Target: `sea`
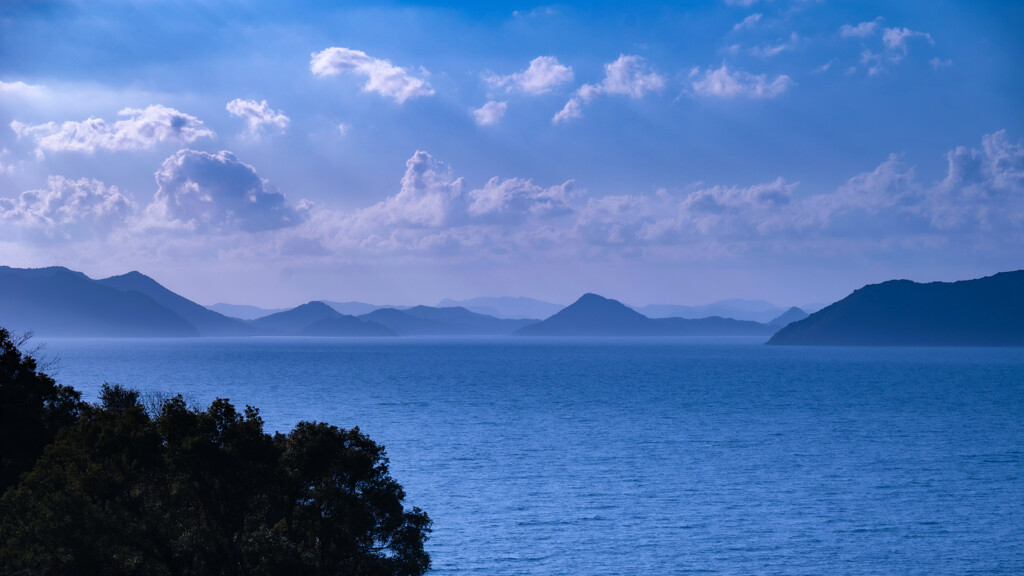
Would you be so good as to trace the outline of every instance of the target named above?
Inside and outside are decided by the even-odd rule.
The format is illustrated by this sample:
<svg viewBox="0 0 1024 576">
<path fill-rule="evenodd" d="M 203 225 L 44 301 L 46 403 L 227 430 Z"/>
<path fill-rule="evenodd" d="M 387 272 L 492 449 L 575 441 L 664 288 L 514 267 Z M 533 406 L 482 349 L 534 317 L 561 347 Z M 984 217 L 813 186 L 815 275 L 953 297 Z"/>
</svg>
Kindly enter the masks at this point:
<svg viewBox="0 0 1024 576">
<path fill-rule="evenodd" d="M 55 377 L 95 400 L 103 382 L 122 384 L 155 396 L 180 394 L 200 407 L 219 397 L 259 408 L 268 432 L 290 430 L 298 421 L 321 421 L 347 428 L 357 427 L 387 448 L 392 476 L 406 489 L 406 505 L 421 507 L 434 521 L 428 546 L 433 574 L 490 576 L 747 574 L 838 575 L 1024 575 L 1024 348 L 773 347 L 748 339 L 558 339 L 498 337 L 494 338 L 442 338 L 61 339 L 35 340 Z"/>
</svg>

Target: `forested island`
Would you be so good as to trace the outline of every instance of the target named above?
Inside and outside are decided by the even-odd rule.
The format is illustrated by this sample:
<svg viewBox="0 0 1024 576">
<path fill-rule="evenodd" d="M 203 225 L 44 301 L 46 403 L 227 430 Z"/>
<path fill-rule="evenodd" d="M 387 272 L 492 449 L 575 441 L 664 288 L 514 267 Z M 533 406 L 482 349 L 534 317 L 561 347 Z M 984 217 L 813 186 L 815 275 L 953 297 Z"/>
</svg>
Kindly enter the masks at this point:
<svg viewBox="0 0 1024 576">
<path fill-rule="evenodd" d="M 0 327 L 0 575 L 29 574 L 222 575 L 343 574 L 374 576 L 423 575 L 431 561 L 424 548 L 432 523 L 424 511 L 403 506 L 404 490 L 390 475 L 385 450 L 356 428 L 348 430 L 318 422 L 301 422 L 287 434 L 265 432 L 258 409 L 248 406 L 240 411 L 224 398 L 204 408 L 189 405 L 182 397 L 144 398 L 138 391 L 104 384 L 98 403 L 83 403 L 80 392 L 58 383 L 40 369 L 34 356 L 21 350 L 25 342 Z"/>
</svg>

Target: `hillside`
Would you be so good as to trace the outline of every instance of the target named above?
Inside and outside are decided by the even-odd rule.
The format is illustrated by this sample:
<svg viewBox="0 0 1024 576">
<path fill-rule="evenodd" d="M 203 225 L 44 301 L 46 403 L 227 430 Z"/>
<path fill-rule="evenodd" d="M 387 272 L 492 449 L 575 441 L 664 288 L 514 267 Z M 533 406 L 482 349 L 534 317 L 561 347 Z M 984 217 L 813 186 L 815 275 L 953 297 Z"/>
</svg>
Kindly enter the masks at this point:
<svg viewBox="0 0 1024 576">
<path fill-rule="evenodd" d="M 906 280 L 895 280 L 864 287 L 855 291 L 847 297 L 799 321 L 782 328 L 767 343 L 775 345 L 956 346 L 1024 346 L 1024 271 L 1002 273 L 979 279 L 954 282 L 917 283 Z"/>
</svg>

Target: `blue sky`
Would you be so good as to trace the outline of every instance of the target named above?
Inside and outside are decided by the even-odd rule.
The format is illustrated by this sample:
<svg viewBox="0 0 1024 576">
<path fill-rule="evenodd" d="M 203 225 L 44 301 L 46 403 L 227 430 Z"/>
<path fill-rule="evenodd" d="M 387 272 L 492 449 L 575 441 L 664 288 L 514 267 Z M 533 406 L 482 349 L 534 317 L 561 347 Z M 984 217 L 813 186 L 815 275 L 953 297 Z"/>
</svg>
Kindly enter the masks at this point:
<svg viewBox="0 0 1024 576">
<path fill-rule="evenodd" d="M 893 278 L 953 281 L 1022 267 L 1024 259 L 1024 5 L 1015 2 L 748 0 L 662 3 L 360 2 L 9 0 L 0 4 L 0 264 L 23 267 L 64 265 L 97 277 L 139 269 L 195 301 L 284 306 L 319 298 L 407 304 L 489 295 L 525 295 L 566 304 L 587 290 L 633 303 L 702 303 L 729 297 L 764 298 L 780 304 L 830 302 L 867 283 Z"/>
</svg>

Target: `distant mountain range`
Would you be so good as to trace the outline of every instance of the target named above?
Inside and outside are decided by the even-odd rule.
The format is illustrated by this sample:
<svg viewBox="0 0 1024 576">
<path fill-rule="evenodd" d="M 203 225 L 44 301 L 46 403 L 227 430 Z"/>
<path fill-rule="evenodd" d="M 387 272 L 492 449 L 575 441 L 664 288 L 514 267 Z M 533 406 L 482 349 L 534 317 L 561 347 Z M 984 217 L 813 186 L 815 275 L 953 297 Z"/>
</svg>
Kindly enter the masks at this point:
<svg viewBox="0 0 1024 576">
<path fill-rule="evenodd" d="M 778 328 L 761 323 L 716 317 L 697 319 L 671 318 L 650 318 L 615 300 L 605 298 L 595 294 L 585 294 L 574 303 L 545 320 L 519 329 L 516 334 L 528 336 L 733 336 L 769 336 Z"/>
<path fill-rule="evenodd" d="M 547 318 L 561 310 L 565 306 L 525 297 L 479 297 L 460 301 L 445 299 L 439 303 L 437 307 L 461 307 L 476 313 L 503 319 L 536 319 Z"/>
<path fill-rule="evenodd" d="M 265 336 L 471 336 L 494 335 L 548 336 L 745 336 L 762 337 L 777 345 L 945 345 L 1024 346 L 1024 271 L 1008 272 L 975 280 L 921 284 L 901 279 L 863 287 L 844 299 L 809 315 L 798 307 L 782 310 L 760 301 L 732 301 L 734 305 L 775 314 L 763 322 L 715 316 L 700 318 L 653 318 L 614 300 L 590 293 L 542 318 L 501 318 L 459 306 L 382 307 L 356 302 L 313 301 L 284 311 L 241 307 L 240 313 L 259 317 L 248 319 L 232 317 L 192 302 L 137 271 L 97 280 L 66 268 L 19 269 L 0 266 L 0 325 L 15 332 L 32 331 L 41 336 L 116 337 Z M 556 305 L 530 299 L 496 298 L 468 301 L 480 306 L 499 306 L 504 316 Z"/>
<path fill-rule="evenodd" d="M 801 320 L 783 327 L 767 342 L 774 345 L 945 346 L 1024 346 L 1024 270 L 1002 273 L 979 279 L 955 282 L 916 283 L 908 280 L 896 280 L 863 287 L 845 298 Z"/>
</svg>

